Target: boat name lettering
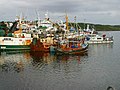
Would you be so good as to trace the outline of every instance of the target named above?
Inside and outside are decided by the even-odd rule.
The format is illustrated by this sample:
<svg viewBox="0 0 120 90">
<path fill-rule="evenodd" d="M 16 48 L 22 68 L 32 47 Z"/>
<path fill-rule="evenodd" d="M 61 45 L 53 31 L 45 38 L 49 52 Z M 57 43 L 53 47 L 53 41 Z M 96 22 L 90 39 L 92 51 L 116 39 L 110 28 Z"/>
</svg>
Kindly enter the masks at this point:
<svg viewBox="0 0 120 90">
<path fill-rule="evenodd" d="M 22 41 L 22 39 L 19 39 L 19 41 Z"/>
<path fill-rule="evenodd" d="M 1 46 L 1 49 L 5 49 L 6 47 Z"/>
<path fill-rule="evenodd" d="M 14 41 L 10 38 L 5 38 L 1 41 Z"/>
</svg>

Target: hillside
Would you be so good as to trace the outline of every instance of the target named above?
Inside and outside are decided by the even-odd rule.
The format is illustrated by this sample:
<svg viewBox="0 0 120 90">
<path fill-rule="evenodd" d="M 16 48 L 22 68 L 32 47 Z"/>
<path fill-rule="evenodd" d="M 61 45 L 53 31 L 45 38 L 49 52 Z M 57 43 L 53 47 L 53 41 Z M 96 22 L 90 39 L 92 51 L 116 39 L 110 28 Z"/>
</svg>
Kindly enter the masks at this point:
<svg viewBox="0 0 120 90">
<path fill-rule="evenodd" d="M 106 25 L 96 24 L 84 23 L 86 24 L 82 23 L 77 23 L 77 25 L 74 24 L 76 23 L 69 23 L 70 26 L 77 26 L 82 28 L 83 29 L 87 27 L 87 24 L 91 25 L 90 26 L 90 30 L 93 26 L 95 30 L 98 31 L 120 31 L 120 25 Z"/>
</svg>

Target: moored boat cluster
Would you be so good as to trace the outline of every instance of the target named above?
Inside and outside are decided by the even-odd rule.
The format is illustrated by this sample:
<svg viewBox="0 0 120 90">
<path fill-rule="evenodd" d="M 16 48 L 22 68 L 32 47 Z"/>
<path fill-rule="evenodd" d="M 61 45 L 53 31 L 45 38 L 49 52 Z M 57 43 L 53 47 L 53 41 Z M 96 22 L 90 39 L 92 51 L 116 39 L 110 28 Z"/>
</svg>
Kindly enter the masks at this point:
<svg viewBox="0 0 120 90">
<path fill-rule="evenodd" d="M 26 22 L 21 21 L 21 19 L 19 19 L 13 23 L 11 27 L 10 28 L 6 28 L 4 22 L 1 23 L 0 38 L 0 51 L 13 50 L 30 50 L 33 52 L 39 51 L 44 52 L 54 52 L 58 54 L 82 54 L 86 52 L 87 52 L 89 44 L 100 43 L 113 43 L 113 37 L 108 37 L 104 34 L 105 35 L 99 35 L 98 32 L 95 31 L 93 27 L 92 31 L 90 28 L 89 30 L 89 26 L 88 24 L 87 29 L 83 30 L 79 29 L 81 28 L 68 27 L 68 18 L 66 15 L 66 23 L 61 22 L 59 23 L 55 23 L 51 21 L 48 17 L 43 20 L 42 22 L 38 21 L 37 25 Z"/>
</svg>

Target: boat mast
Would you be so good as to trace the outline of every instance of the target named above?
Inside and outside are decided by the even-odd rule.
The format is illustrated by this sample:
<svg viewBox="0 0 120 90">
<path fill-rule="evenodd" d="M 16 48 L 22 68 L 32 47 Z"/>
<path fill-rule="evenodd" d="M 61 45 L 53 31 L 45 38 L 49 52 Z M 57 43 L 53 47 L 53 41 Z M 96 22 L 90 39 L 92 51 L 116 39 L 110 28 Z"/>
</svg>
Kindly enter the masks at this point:
<svg viewBox="0 0 120 90">
<path fill-rule="evenodd" d="M 67 32 L 69 28 L 68 27 L 68 18 L 67 13 L 65 19 L 66 17 L 66 26 Z"/>
<path fill-rule="evenodd" d="M 78 29 L 76 19 L 76 15 L 74 18 L 75 28 L 77 31 L 78 34 Z"/>
<path fill-rule="evenodd" d="M 40 16 L 38 12 L 36 10 L 37 18 L 37 26 L 39 29 L 40 23 Z"/>
<path fill-rule="evenodd" d="M 18 19 L 19 31 L 22 32 L 22 25 L 21 27 L 22 23 L 22 12 L 19 17 L 18 15 L 17 17 Z"/>
<path fill-rule="evenodd" d="M 48 10 L 45 15 L 45 19 L 48 20 L 49 19 L 48 12 Z"/>
<path fill-rule="evenodd" d="M 87 19 L 84 19 L 84 32 L 85 30 L 85 20 Z"/>
<path fill-rule="evenodd" d="M 22 31 L 22 25 L 21 27 L 22 23 L 22 12 L 19 19 L 19 29 L 21 33 Z"/>
</svg>

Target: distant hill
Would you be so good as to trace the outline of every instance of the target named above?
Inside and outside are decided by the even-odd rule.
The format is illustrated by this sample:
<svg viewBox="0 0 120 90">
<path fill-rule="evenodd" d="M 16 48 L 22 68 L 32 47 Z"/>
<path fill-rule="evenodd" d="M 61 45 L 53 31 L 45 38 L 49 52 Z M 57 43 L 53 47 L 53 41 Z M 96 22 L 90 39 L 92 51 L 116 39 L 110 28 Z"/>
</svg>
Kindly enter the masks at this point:
<svg viewBox="0 0 120 90">
<path fill-rule="evenodd" d="M 95 29 L 98 31 L 120 31 L 120 25 L 95 25 Z"/>
<path fill-rule="evenodd" d="M 77 26 L 81 27 L 81 29 L 87 28 L 87 24 L 91 25 L 90 26 L 90 30 L 93 26 L 96 31 L 120 31 L 120 25 L 105 25 L 97 24 L 83 23 L 77 23 Z M 69 23 L 70 26 L 76 26 L 75 23 Z"/>
</svg>

